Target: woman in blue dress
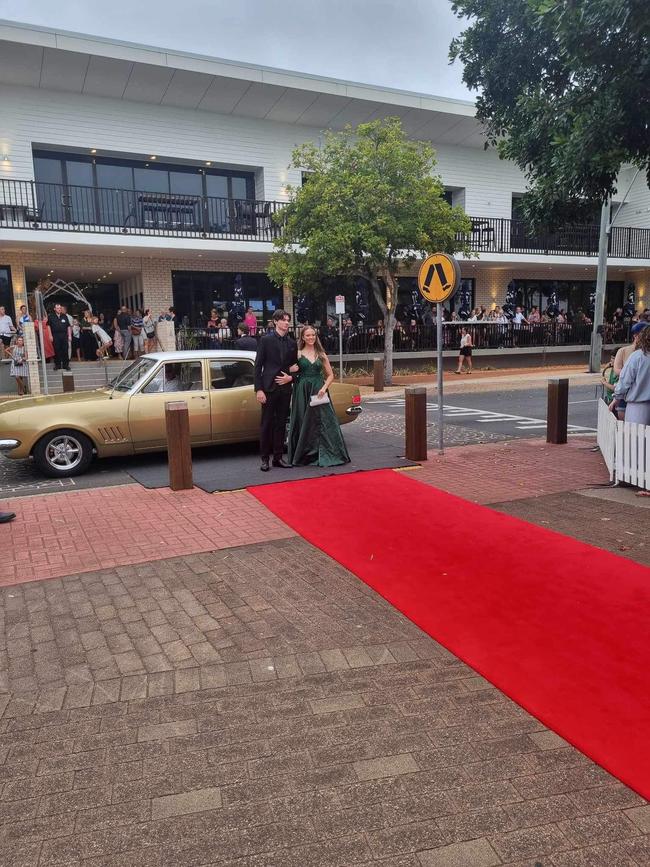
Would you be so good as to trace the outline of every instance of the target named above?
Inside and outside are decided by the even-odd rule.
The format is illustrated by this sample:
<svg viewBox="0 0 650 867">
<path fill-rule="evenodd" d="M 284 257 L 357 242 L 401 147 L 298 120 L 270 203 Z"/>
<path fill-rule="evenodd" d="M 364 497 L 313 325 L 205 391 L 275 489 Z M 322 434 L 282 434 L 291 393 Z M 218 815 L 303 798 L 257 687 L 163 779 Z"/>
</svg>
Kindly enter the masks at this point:
<svg viewBox="0 0 650 867">
<path fill-rule="evenodd" d="M 335 378 L 330 363 L 313 326 L 306 326 L 302 331 L 298 344 L 297 380 L 293 388 L 289 435 L 288 460 L 292 465 L 330 467 L 349 463 L 350 459 L 341 430 L 328 394 L 328 388 Z M 311 405 L 311 398 L 317 395 L 319 400 L 325 398 L 326 402 L 316 405 Z"/>
</svg>

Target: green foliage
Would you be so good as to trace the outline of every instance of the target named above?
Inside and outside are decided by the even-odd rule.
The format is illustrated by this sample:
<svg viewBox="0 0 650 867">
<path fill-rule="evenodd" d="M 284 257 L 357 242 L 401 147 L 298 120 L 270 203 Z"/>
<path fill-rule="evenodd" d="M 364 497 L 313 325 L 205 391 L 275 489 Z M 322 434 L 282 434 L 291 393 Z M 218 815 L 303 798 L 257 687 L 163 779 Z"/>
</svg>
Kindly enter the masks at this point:
<svg viewBox="0 0 650 867">
<path fill-rule="evenodd" d="M 583 218 L 615 191 L 617 174 L 623 164 L 634 164 L 650 176 L 650 18 L 647 0 L 455 0 L 452 7 L 458 16 L 470 18 L 469 26 L 452 44 L 449 57 L 463 61 L 465 84 L 478 91 L 477 116 L 486 126 L 490 143 L 497 146 L 501 155 L 517 163 L 527 175 L 532 189 L 523 202 L 529 220 L 550 225 Z"/>
<path fill-rule="evenodd" d="M 288 282 L 294 292 L 316 291 L 323 276 L 359 276 L 368 278 L 385 316 L 393 312 L 396 304 L 395 279 L 424 254 L 440 250 L 451 253 L 469 248 L 465 237 L 471 227 L 461 209 L 450 207 L 444 200 L 442 182 L 434 175 L 435 153 L 427 143 L 407 140 L 398 118 L 361 124 L 355 131 L 348 127 L 342 132 L 327 132 L 321 150 L 314 144 L 303 145 L 293 152 L 292 165 L 310 173 L 308 181 L 300 188 L 291 188 L 291 202 L 276 216 L 283 233 L 276 241 L 268 271 L 270 277 L 278 286 Z"/>
</svg>

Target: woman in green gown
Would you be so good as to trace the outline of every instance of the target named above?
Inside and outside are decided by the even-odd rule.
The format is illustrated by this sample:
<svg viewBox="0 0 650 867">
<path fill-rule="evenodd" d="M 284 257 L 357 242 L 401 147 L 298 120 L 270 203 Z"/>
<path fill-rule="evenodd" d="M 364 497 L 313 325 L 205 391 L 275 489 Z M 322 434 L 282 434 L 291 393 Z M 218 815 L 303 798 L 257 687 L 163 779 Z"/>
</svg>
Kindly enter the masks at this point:
<svg viewBox="0 0 650 867">
<path fill-rule="evenodd" d="M 289 434 L 288 460 L 294 466 L 312 465 L 322 467 L 332 467 L 351 462 L 339 423 L 327 393 L 334 376 L 329 360 L 321 344 L 315 329 L 307 325 L 302 331 L 298 344 L 297 380 L 293 387 Z M 327 397 L 327 402 L 316 406 L 309 404 L 315 394 L 320 398 Z M 297 368 L 291 367 L 292 372 Z"/>
</svg>

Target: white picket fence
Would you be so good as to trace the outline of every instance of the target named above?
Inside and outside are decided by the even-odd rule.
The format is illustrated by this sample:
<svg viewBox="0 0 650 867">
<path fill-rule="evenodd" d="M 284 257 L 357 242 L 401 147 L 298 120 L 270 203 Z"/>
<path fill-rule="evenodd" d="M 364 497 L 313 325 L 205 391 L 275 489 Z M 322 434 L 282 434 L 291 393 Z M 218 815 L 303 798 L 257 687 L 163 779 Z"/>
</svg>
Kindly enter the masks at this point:
<svg viewBox="0 0 650 867">
<path fill-rule="evenodd" d="M 610 475 L 610 481 L 625 482 L 650 491 L 650 426 L 618 421 L 601 398 L 598 407 L 597 442 Z"/>
</svg>

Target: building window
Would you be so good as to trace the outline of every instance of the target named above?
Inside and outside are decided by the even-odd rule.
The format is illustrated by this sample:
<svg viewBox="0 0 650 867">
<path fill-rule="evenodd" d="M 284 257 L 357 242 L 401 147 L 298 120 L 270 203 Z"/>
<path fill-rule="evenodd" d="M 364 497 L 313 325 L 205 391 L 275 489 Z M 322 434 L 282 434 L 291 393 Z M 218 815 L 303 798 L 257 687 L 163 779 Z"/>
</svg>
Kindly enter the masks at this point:
<svg viewBox="0 0 650 867">
<path fill-rule="evenodd" d="M 11 275 L 9 266 L 0 266 L 0 306 L 3 306 L 7 315 L 11 317 L 15 325 L 15 311 Z"/>
<path fill-rule="evenodd" d="M 255 173 L 199 166 L 169 165 L 148 161 L 34 150 L 34 167 L 38 202 L 47 219 L 76 224 L 99 224 L 113 226 L 154 225 L 162 221 L 186 228 L 199 228 L 207 218 L 210 229 L 227 230 L 236 218 L 237 201 L 255 200 Z M 202 199 L 207 199 L 206 217 L 203 212 Z M 239 215 L 239 226 L 244 215 Z"/>
<path fill-rule="evenodd" d="M 581 311 L 588 316 L 592 317 L 596 285 L 595 281 L 565 280 L 542 280 L 514 279 L 517 296 L 516 304 L 528 312 L 535 306 L 543 313 L 549 307 L 549 302 L 554 294 L 559 309 L 566 313 L 571 319 L 575 319 Z M 606 318 L 610 317 L 616 308 L 624 306 L 624 281 L 608 281 L 606 291 Z"/>
<path fill-rule="evenodd" d="M 173 301 L 180 322 L 186 321 L 192 327 L 204 327 L 210 317 L 211 309 L 216 309 L 234 326 L 236 320 L 241 321 L 244 311 L 251 306 L 258 318 L 265 326 L 271 319 L 274 311 L 282 307 L 282 291 L 272 284 L 266 273 L 174 271 L 172 275 Z"/>
</svg>

